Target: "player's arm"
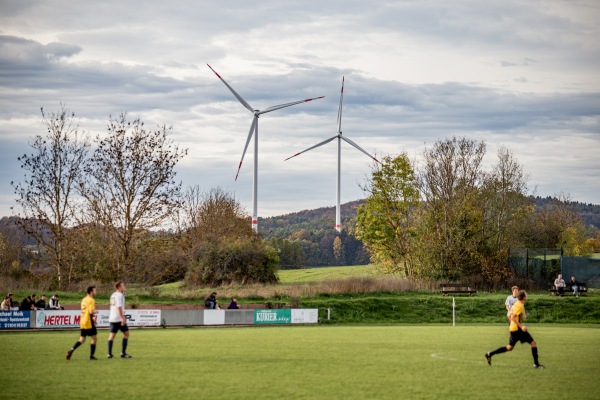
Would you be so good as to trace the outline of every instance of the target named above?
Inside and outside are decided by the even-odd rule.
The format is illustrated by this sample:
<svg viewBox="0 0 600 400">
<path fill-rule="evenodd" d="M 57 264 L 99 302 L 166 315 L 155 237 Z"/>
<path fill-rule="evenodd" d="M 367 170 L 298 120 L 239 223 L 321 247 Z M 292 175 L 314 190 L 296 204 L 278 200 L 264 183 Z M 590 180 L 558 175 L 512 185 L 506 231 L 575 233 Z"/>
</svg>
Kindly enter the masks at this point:
<svg viewBox="0 0 600 400">
<path fill-rule="evenodd" d="M 117 308 L 117 310 L 121 320 L 121 325 L 124 326 L 126 325 L 126 318 L 124 314 L 123 299 L 121 296 L 120 303 Z"/>
</svg>

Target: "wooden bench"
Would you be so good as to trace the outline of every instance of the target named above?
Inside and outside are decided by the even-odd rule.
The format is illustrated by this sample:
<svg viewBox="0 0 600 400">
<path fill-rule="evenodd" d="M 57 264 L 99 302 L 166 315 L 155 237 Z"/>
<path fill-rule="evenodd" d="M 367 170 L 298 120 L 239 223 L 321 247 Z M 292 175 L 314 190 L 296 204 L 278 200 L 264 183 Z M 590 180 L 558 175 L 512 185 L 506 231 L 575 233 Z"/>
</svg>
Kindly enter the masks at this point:
<svg viewBox="0 0 600 400">
<path fill-rule="evenodd" d="M 579 294 L 582 295 L 586 293 L 587 293 L 587 287 L 586 283 L 580 283 L 577 285 L 579 288 Z M 566 294 L 571 293 L 569 294 L 574 294 L 573 290 L 572 289 L 572 285 L 568 284 L 566 284 L 564 289 L 564 293 Z M 558 291 L 554 285 L 553 284 L 549 290 L 549 292 L 553 295 L 558 295 Z"/>
<path fill-rule="evenodd" d="M 467 294 L 472 295 L 478 292 L 467 284 L 457 283 L 441 283 L 440 286 L 441 293 L 444 295 L 453 294 Z"/>
</svg>

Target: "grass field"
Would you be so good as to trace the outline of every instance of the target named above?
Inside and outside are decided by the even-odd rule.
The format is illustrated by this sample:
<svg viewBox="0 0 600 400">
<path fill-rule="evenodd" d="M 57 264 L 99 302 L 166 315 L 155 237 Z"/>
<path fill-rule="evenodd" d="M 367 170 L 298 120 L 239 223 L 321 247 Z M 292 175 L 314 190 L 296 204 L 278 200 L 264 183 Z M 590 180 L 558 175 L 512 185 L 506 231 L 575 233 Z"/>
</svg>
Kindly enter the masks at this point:
<svg viewBox="0 0 600 400">
<path fill-rule="evenodd" d="M 85 344 L 76 351 L 71 361 L 65 362 L 64 354 L 77 338 L 77 332 L 0 332 L 0 353 L 4 370 L 0 375 L 0 399 L 106 399 L 127 398 L 170 399 L 400 399 L 506 399 L 516 397 L 530 399 L 597 399 L 600 370 L 600 326 L 570 326 L 532 325 L 531 330 L 540 347 L 540 361 L 548 367 L 543 370 L 534 370 L 529 345 L 518 345 L 513 352 L 495 356 L 492 368 L 486 364 L 483 354 L 506 343 L 508 334 L 506 324 L 450 327 L 435 325 L 407 326 L 334 326 L 174 329 L 141 329 L 132 331 L 129 349 L 134 359 L 105 359 L 107 331 L 100 331 L 97 354 L 100 361 L 88 361 L 89 343 Z"/>
<path fill-rule="evenodd" d="M 294 283 L 303 283 L 327 280 L 340 279 L 358 277 L 370 277 L 379 275 L 374 267 L 370 265 L 362 265 L 358 266 L 346 266 L 334 267 L 312 268 L 289 270 L 282 270 L 277 272 L 281 283 L 285 284 Z"/>
</svg>

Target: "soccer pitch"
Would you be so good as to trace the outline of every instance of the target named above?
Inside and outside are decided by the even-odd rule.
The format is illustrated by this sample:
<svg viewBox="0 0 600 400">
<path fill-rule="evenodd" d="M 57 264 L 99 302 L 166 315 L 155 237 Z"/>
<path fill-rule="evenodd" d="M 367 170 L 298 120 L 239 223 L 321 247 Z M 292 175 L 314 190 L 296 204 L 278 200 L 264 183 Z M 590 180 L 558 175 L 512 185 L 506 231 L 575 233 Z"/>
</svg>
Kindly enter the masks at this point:
<svg viewBox="0 0 600 400">
<path fill-rule="evenodd" d="M 133 355 L 132 359 L 106 359 L 107 330 L 99 331 L 97 354 L 99 361 L 89 361 L 89 340 L 75 352 L 70 362 L 65 361 L 65 353 L 78 338 L 78 331 L 62 332 L 0 332 L 0 354 L 4 371 L 0 375 L 0 399 L 177 399 L 434 399 L 507 399 L 516 397 L 528 399 L 598 399 L 600 395 L 598 381 L 600 374 L 600 326 L 561 326 L 532 324 L 529 329 L 539 345 L 541 363 L 547 367 L 543 370 L 534 369 L 529 345 L 518 344 L 513 352 L 494 356 L 492 368 L 485 362 L 484 353 L 507 343 L 507 325 L 440 326 L 432 325 L 404 326 L 320 326 L 162 329 L 132 329 L 128 351 Z M 115 354 L 120 351 L 120 333 L 115 342 Z"/>
</svg>

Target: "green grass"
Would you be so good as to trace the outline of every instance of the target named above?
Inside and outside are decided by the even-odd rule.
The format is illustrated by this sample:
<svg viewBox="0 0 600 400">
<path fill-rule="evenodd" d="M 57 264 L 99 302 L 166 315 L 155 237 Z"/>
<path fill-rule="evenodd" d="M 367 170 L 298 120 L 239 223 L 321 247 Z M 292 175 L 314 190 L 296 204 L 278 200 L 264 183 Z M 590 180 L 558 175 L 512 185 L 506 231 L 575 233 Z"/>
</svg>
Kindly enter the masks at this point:
<svg viewBox="0 0 600 400">
<path fill-rule="evenodd" d="M 228 399 L 506 399 L 516 397 L 530 399 L 597 399 L 597 378 L 600 374 L 600 326 L 565 326 L 531 325 L 530 329 L 540 348 L 540 361 L 548 367 L 543 370 L 534 370 L 529 345 L 518 345 L 514 351 L 494 357 L 492 368 L 485 363 L 483 353 L 506 344 L 508 337 L 506 324 L 480 326 L 338 326 L 132 330 L 129 349 L 134 358 L 105 360 L 107 331 L 100 331 L 98 350 L 99 361 L 91 362 L 87 359 L 89 348 L 88 342 L 77 350 L 69 363 L 65 361 L 64 354 L 77 338 L 77 332 L 52 332 L 0 333 L 0 352 L 5 373 L 0 374 L 0 399 L 104 399 L 125 398 L 181 399 L 195 398 Z"/>
<path fill-rule="evenodd" d="M 370 265 L 362 265 L 360 266 L 348 266 L 332 267 L 314 268 L 291 270 L 282 270 L 278 272 L 279 277 L 282 284 L 315 282 L 319 281 L 340 279 L 356 277 L 363 277 L 382 276 L 382 274 L 378 274 L 374 267 Z"/>
</svg>

